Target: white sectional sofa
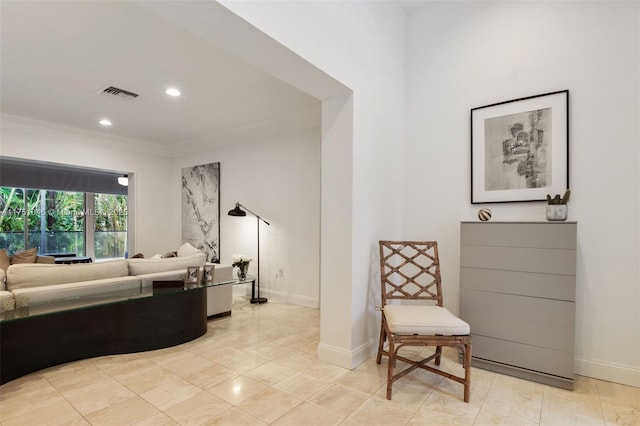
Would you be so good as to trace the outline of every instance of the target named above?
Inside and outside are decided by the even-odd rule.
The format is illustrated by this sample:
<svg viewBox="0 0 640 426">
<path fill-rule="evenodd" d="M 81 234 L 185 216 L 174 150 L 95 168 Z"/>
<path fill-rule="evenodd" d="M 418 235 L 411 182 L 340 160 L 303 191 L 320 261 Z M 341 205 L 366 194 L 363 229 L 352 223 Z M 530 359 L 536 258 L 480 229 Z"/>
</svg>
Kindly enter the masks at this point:
<svg viewBox="0 0 640 426">
<path fill-rule="evenodd" d="M 115 260 L 95 263 L 65 265 L 30 263 L 10 265 L 6 272 L 0 268 L 0 310 L 9 310 L 22 305 L 33 306 L 67 300 L 79 297 L 126 297 L 141 294 L 147 289 L 153 287 L 153 281 L 166 280 L 180 280 L 185 278 L 187 267 L 202 267 L 205 263 L 205 255 L 187 243 L 178 250 L 176 257 L 160 258 Z M 232 301 L 232 285 L 212 287 L 207 290 L 208 308 L 207 316 L 230 314 Z M 232 266 L 215 264 L 214 282 L 232 281 Z"/>
<path fill-rule="evenodd" d="M 129 276 L 127 260 L 116 260 L 99 263 L 66 265 L 28 264 L 20 264 L 12 265 L 8 268 L 6 284 L 8 289 L 13 295 L 18 305 L 22 304 L 33 306 L 76 297 L 106 296 L 110 295 L 119 296 L 126 296 L 140 294 L 141 287 L 139 278 L 135 276 Z"/>
</svg>

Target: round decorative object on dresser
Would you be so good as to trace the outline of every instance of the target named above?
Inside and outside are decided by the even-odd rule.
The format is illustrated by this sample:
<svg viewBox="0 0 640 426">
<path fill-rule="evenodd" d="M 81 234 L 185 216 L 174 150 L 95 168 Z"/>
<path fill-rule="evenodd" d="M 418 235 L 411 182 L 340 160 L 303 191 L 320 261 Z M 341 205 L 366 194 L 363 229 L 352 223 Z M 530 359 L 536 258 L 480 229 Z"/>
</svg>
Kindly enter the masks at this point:
<svg viewBox="0 0 640 426">
<path fill-rule="evenodd" d="M 491 210 L 487 208 L 483 208 L 478 211 L 478 217 L 480 221 L 487 221 L 491 219 L 492 215 L 492 214 Z"/>
</svg>

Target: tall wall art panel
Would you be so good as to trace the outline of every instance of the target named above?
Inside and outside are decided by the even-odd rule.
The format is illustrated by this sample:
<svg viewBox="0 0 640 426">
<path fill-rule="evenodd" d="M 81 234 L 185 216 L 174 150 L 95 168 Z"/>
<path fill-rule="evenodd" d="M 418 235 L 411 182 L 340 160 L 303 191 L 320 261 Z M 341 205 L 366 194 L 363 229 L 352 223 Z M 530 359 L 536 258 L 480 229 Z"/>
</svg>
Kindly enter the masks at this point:
<svg viewBox="0 0 640 426">
<path fill-rule="evenodd" d="M 219 262 L 220 254 L 220 162 L 182 168 L 182 241 L 188 242 L 202 251 L 207 257 L 207 262 Z"/>
</svg>

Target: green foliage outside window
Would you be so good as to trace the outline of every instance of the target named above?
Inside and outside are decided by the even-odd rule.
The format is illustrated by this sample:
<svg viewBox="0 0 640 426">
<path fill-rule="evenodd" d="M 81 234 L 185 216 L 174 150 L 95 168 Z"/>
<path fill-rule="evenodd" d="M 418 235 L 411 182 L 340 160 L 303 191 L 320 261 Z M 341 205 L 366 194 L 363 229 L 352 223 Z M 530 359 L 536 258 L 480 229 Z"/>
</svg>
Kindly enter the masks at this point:
<svg viewBox="0 0 640 426">
<path fill-rule="evenodd" d="M 4 232 L 19 231 L 24 231 L 24 210 L 25 206 L 24 199 L 23 190 L 18 188 L 12 188 L 0 187 L 0 208 L 1 212 L 0 217 L 0 231 Z"/>
<path fill-rule="evenodd" d="M 11 251 L 24 250 L 25 208 L 24 191 L 21 189 L 0 187 L 0 248 L 15 248 Z"/>
<path fill-rule="evenodd" d="M 0 245 L 14 252 L 28 248 L 36 247 L 39 253 L 52 252 L 64 252 L 75 253 L 80 255 L 84 254 L 84 193 L 27 189 L 25 194 L 25 189 L 1 187 L 0 192 L 0 208 L 2 212 L 0 216 Z M 26 235 L 27 240 L 25 245 L 25 217 L 27 222 Z"/>
<path fill-rule="evenodd" d="M 87 214 L 95 217 L 94 239 L 95 243 L 95 258 L 124 257 L 126 248 L 127 212 L 127 197 L 122 195 L 94 194 L 95 209 L 85 209 L 85 193 L 30 189 L 25 191 L 19 188 L 0 187 L 0 248 L 6 248 L 12 253 L 26 248 L 37 247 L 39 253 L 74 253 L 85 256 L 85 223 Z M 27 222 L 27 232 L 25 236 L 25 218 Z"/>
<path fill-rule="evenodd" d="M 95 194 L 95 231 L 94 235 L 95 243 L 95 252 L 96 258 L 105 258 L 124 257 L 126 249 L 127 211 L 127 197 L 122 195 L 102 194 Z"/>
</svg>

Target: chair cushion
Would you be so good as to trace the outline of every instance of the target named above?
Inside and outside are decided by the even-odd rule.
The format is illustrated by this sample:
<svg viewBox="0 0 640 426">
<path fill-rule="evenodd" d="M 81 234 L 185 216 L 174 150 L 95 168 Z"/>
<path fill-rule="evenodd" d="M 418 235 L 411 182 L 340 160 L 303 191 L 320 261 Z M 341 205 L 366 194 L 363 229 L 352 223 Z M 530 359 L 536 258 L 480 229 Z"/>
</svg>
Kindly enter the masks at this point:
<svg viewBox="0 0 640 426">
<path fill-rule="evenodd" d="M 385 305 L 383 311 L 388 325 L 391 332 L 395 334 L 440 335 L 466 335 L 470 333 L 470 326 L 466 323 L 449 312 L 446 308 L 437 306 L 399 305 Z"/>
</svg>

